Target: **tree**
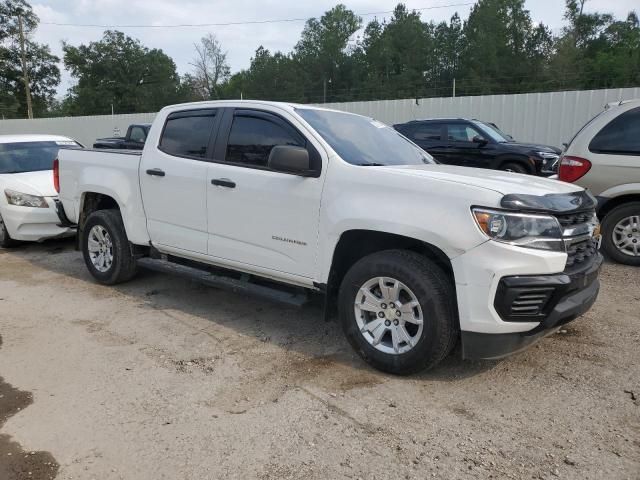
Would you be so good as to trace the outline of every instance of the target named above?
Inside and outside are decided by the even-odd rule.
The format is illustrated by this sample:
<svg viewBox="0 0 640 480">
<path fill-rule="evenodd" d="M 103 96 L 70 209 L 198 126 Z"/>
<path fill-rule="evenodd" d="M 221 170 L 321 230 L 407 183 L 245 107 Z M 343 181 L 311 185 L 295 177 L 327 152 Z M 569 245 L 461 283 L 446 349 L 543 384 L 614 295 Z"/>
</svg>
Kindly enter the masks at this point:
<svg viewBox="0 0 640 480">
<path fill-rule="evenodd" d="M 220 98 L 220 85 L 229 79 L 230 73 L 230 68 L 227 61 L 227 52 L 223 50 L 221 45 L 214 34 L 210 34 L 201 39 L 200 45 L 195 43 L 196 57 L 191 65 L 196 69 L 192 78 L 194 81 L 193 85 L 198 96 L 204 100 Z"/>
<path fill-rule="evenodd" d="M 81 115 L 110 113 L 112 109 L 117 112 L 135 113 L 156 111 L 166 105 L 183 101 L 186 94 L 185 90 L 172 59 L 158 49 L 149 49 L 136 40 L 118 31 L 105 31 L 101 40 L 76 47 L 63 42 L 64 65 L 78 82 L 70 89 L 64 103 L 64 108 L 69 114 Z"/>
<path fill-rule="evenodd" d="M 464 65 L 462 72 L 464 80 L 461 84 L 461 89 L 471 94 L 502 93 L 516 92 L 536 87 L 534 86 L 547 78 L 546 59 L 552 49 L 552 37 L 547 27 L 533 24 L 529 11 L 524 8 L 524 0 L 480 0 L 473 7 L 467 20 L 464 25 L 464 47 L 463 51 Z"/>
<path fill-rule="evenodd" d="M 28 3 L 24 0 L 5 0 L 0 2 L 0 113 L 7 117 L 18 117 L 27 116 L 27 101 L 22 60 L 19 18 L 21 16 L 24 46 L 24 57 L 33 111 L 36 116 L 44 114 L 52 104 L 56 88 L 60 81 L 60 71 L 57 65 L 60 60 L 57 56 L 52 55 L 48 46 L 36 43 L 31 38 L 38 25 L 39 20 Z"/>
<path fill-rule="evenodd" d="M 314 18 L 308 20 L 301 34 L 301 38 L 294 48 L 293 59 L 299 66 L 302 80 L 305 87 L 305 100 L 313 102 L 319 102 L 325 99 L 324 91 L 330 83 L 331 89 L 328 94 L 328 99 L 341 100 L 340 96 L 348 98 L 349 91 L 353 86 L 352 76 L 353 68 L 352 60 L 347 49 L 349 39 L 361 27 L 361 19 L 343 5 L 339 4 L 324 14 L 319 20 Z"/>
<path fill-rule="evenodd" d="M 568 24 L 563 30 L 562 34 L 556 41 L 556 53 L 551 62 L 554 69 L 564 81 L 563 88 L 590 88 L 624 86 L 636 86 L 640 78 L 640 28 L 637 15 L 632 11 L 624 21 L 617 21 L 611 15 L 598 13 L 584 13 L 586 0 L 567 0 L 565 15 Z"/>
</svg>

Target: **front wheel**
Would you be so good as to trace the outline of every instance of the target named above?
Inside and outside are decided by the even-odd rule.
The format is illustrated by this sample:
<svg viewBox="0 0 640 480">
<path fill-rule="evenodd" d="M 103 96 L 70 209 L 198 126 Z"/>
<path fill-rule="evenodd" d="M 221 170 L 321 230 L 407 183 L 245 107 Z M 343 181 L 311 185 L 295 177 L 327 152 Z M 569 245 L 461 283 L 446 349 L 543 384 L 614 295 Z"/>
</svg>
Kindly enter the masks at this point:
<svg viewBox="0 0 640 480">
<path fill-rule="evenodd" d="M 500 166 L 500 170 L 510 172 L 524 174 L 528 174 L 529 172 L 524 166 L 514 162 L 509 162 Z"/>
<path fill-rule="evenodd" d="M 372 254 L 358 261 L 346 274 L 339 293 L 339 306 L 340 320 L 347 339 L 361 357 L 377 369 L 395 374 L 405 375 L 435 366 L 449 354 L 457 339 L 457 324 L 454 304 L 455 292 L 445 273 L 433 262 L 421 255 L 408 251 L 390 250 Z"/>
<path fill-rule="evenodd" d="M 0 213 L 0 247 L 5 248 L 9 248 L 17 245 L 19 243 L 11 238 L 1 215 Z"/>
<path fill-rule="evenodd" d="M 101 210 L 91 213 L 83 228 L 81 241 L 85 263 L 93 277 L 99 282 L 106 285 L 112 285 L 124 282 L 132 278 L 136 272 L 136 261 L 125 231 L 120 212 L 116 210 Z"/>
<path fill-rule="evenodd" d="M 602 232 L 603 236 L 602 247 L 606 255 L 613 260 L 620 263 L 635 266 L 640 266 L 640 202 L 633 202 L 621 205 L 615 208 L 606 215 L 602 223 Z"/>
</svg>

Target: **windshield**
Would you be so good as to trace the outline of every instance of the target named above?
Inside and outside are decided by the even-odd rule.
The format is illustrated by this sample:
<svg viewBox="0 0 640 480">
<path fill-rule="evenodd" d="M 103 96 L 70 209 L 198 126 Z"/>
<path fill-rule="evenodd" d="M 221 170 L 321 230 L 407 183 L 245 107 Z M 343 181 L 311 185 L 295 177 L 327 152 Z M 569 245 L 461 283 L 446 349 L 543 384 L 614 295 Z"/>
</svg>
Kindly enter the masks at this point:
<svg viewBox="0 0 640 480">
<path fill-rule="evenodd" d="M 477 121 L 472 122 L 483 131 L 486 135 L 490 136 L 492 140 L 499 143 L 508 142 L 506 135 L 496 127 L 490 124 L 483 122 Z"/>
<path fill-rule="evenodd" d="M 53 166 L 53 161 L 57 156 L 58 152 L 61 147 L 81 147 L 75 141 L 50 141 L 30 142 L 0 143 L 0 174 L 19 173 L 48 170 L 52 170 Z"/>
<path fill-rule="evenodd" d="M 374 166 L 427 164 L 435 164 L 433 158 L 393 129 L 382 123 L 366 117 L 346 113 L 301 108 L 296 110 L 323 138 L 343 160 L 353 165 Z"/>
</svg>

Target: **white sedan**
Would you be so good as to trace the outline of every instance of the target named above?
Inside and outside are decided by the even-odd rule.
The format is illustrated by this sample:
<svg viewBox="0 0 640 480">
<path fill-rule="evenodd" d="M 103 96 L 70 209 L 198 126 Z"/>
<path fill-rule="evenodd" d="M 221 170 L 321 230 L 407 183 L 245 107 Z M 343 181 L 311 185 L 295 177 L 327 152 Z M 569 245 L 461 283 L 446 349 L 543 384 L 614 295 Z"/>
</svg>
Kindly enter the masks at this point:
<svg viewBox="0 0 640 480">
<path fill-rule="evenodd" d="M 53 162 L 60 148 L 78 148 L 82 147 L 75 141 L 66 137 L 46 135 L 0 135 L 0 247 L 10 247 L 18 241 L 39 241 L 73 234 L 73 230 L 58 226 L 60 222 L 56 212 L 55 201 L 57 197 L 53 180 Z"/>
</svg>

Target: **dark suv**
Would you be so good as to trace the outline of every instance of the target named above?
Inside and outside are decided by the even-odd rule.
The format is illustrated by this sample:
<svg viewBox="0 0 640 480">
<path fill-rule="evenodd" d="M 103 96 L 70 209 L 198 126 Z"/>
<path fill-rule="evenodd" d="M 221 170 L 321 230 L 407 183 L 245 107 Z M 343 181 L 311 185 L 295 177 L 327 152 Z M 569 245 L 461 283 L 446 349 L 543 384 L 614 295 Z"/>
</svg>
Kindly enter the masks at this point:
<svg viewBox="0 0 640 480">
<path fill-rule="evenodd" d="M 543 145 L 518 143 L 498 129 L 495 125 L 486 122 L 457 118 L 459 119 L 443 119 L 417 120 L 395 125 L 394 128 L 432 155 L 439 163 L 481 168 L 485 168 L 544 176 L 549 176 L 557 173 L 558 160 L 561 153 L 560 149 Z"/>
</svg>

